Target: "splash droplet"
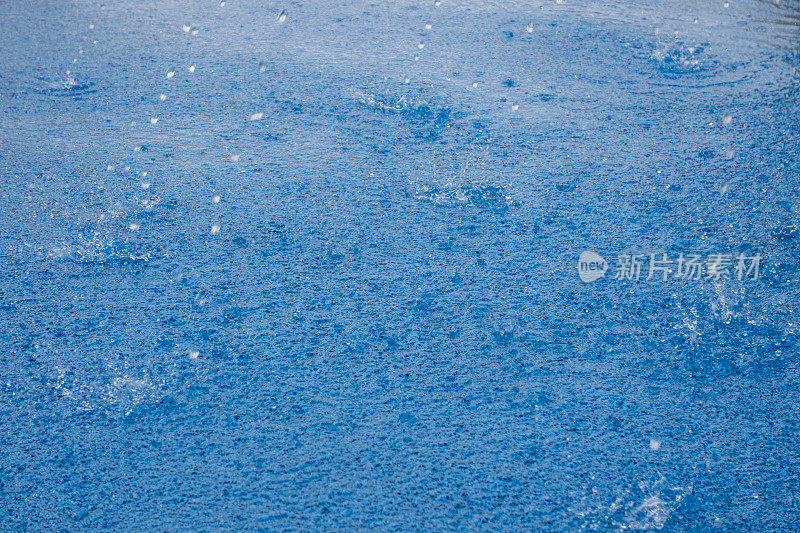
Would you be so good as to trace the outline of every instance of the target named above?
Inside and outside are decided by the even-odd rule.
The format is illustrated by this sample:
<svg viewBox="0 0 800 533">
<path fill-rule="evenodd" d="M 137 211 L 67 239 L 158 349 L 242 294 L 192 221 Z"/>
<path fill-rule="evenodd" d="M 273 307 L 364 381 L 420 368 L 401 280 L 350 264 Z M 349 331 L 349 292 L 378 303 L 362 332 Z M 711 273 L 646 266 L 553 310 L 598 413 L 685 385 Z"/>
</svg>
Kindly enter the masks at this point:
<svg viewBox="0 0 800 533">
<path fill-rule="evenodd" d="M 277 19 L 279 23 L 282 23 L 286 21 L 288 15 L 286 11 L 284 10 L 278 15 Z"/>
<path fill-rule="evenodd" d="M 263 119 L 264 113 L 262 112 L 258 112 L 250 115 L 249 118 L 250 121 L 254 121 Z"/>
<path fill-rule="evenodd" d="M 194 73 L 196 68 L 196 65 L 194 64 L 190 66 L 188 70 L 189 70 L 190 73 Z"/>
<path fill-rule="evenodd" d="M 140 229 L 140 225 L 137 223 L 131 223 L 128 225 L 128 229 L 131 231 L 136 231 Z"/>
<path fill-rule="evenodd" d="M 212 235 L 217 235 L 220 233 L 221 229 L 221 227 L 220 226 L 215 224 L 211 226 L 211 230 L 210 230 Z"/>
<path fill-rule="evenodd" d="M 176 71 L 176 69 L 175 68 L 171 68 L 171 69 L 167 71 L 166 76 L 167 78 L 171 78 L 175 75 Z"/>
<path fill-rule="evenodd" d="M 219 195 L 214 195 L 212 198 L 212 202 L 215 203 L 220 203 L 221 199 L 221 196 Z"/>
<path fill-rule="evenodd" d="M 526 30 L 528 33 L 532 33 L 534 29 L 534 24 L 535 23 L 531 22 L 527 24 L 526 29 Z"/>
</svg>

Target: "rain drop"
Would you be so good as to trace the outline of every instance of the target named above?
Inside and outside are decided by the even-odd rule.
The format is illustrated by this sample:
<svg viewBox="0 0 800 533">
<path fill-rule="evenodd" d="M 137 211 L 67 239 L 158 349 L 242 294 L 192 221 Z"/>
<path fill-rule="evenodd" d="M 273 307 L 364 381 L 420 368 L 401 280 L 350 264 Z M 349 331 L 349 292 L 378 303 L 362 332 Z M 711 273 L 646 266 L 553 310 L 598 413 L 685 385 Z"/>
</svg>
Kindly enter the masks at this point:
<svg viewBox="0 0 800 533">
<path fill-rule="evenodd" d="M 278 15 L 277 19 L 279 23 L 282 23 L 286 21 L 287 17 L 288 16 L 286 11 L 284 10 Z"/>
</svg>

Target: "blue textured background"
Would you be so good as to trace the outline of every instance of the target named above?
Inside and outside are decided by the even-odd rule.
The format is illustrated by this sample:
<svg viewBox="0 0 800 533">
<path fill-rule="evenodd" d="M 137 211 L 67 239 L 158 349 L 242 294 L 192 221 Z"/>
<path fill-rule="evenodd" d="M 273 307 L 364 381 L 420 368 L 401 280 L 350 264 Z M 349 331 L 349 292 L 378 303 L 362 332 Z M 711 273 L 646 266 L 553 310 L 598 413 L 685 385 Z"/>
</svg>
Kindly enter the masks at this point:
<svg viewBox="0 0 800 533">
<path fill-rule="evenodd" d="M 0 522 L 2 530 L 564 530 L 795 530 L 800 509 L 798 383 L 800 220 L 798 194 L 800 2 L 743 0 L 685 1 L 414 2 L 205 0 L 0 1 Z M 621 252 L 762 252 L 766 267 L 759 281 L 580 282 L 576 256 L 587 248 L 612 258 Z"/>
</svg>

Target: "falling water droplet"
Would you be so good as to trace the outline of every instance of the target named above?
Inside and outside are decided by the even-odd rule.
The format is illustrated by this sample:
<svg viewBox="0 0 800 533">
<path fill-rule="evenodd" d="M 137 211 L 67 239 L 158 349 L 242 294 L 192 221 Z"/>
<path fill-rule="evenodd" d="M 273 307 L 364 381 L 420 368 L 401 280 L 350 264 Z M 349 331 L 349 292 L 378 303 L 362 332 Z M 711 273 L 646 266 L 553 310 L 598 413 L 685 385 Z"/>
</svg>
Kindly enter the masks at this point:
<svg viewBox="0 0 800 533">
<path fill-rule="evenodd" d="M 141 184 L 141 188 L 147 190 L 145 189 L 149 189 L 151 185 L 149 182 L 142 182 Z"/>
<path fill-rule="evenodd" d="M 519 105 L 517 104 L 513 104 L 511 107 L 512 111 L 517 111 L 519 109 Z"/>
<path fill-rule="evenodd" d="M 140 229 L 140 225 L 137 223 L 131 223 L 128 225 L 128 229 L 131 231 L 136 231 Z"/>
<path fill-rule="evenodd" d="M 426 24 L 425 25 L 425 29 L 428 30 L 432 29 L 432 24 L 428 23 Z"/>
<path fill-rule="evenodd" d="M 166 76 L 167 78 L 171 78 L 175 75 L 176 71 L 176 69 L 175 68 L 171 68 L 171 69 L 167 71 Z"/>
<path fill-rule="evenodd" d="M 189 25 L 183 25 L 182 28 L 183 31 L 187 33 L 189 33 L 191 30 L 191 26 Z"/>
<path fill-rule="evenodd" d="M 220 203 L 221 199 L 221 196 L 219 195 L 214 195 L 212 198 L 212 202 L 215 203 Z"/>
<path fill-rule="evenodd" d="M 260 120 L 263 118 L 264 114 L 263 112 L 256 112 L 258 113 L 254 113 L 249 116 L 249 120 L 252 121 Z"/>
<path fill-rule="evenodd" d="M 192 34 L 190 35 L 197 35 L 199 31 L 198 29 L 192 29 L 190 33 Z"/>
<path fill-rule="evenodd" d="M 230 157 L 231 161 L 234 162 L 238 162 L 240 158 L 240 155 L 238 154 L 232 154 Z"/>
<path fill-rule="evenodd" d="M 526 31 L 529 33 L 532 33 L 534 29 L 534 25 L 533 22 L 529 22 L 526 27 Z"/>
<path fill-rule="evenodd" d="M 167 95 L 163 93 L 159 95 L 159 99 L 162 101 L 165 101 L 167 99 Z"/>
<path fill-rule="evenodd" d="M 190 66 L 188 70 L 189 70 L 190 73 L 194 73 L 196 68 L 196 65 L 194 64 Z"/>
<path fill-rule="evenodd" d="M 151 124 L 156 124 L 158 121 L 159 120 L 158 117 L 153 117 L 149 119 L 149 120 Z"/>
<path fill-rule="evenodd" d="M 473 82 L 472 86 L 473 88 L 477 88 L 478 87 L 478 83 L 477 82 Z"/>
<path fill-rule="evenodd" d="M 192 359 L 198 359 L 199 355 L 199 351 L 197 350 L 191 350 L 189 353 L 189 357 Z"/>
<path fill-rule="evenodd" d="M 657 451 L 661 448 L 661 444 L 660 440 L 653 438 L 651 438 L 649 444 L 650 449 L 653 451 Z"/>
<path fill-rule="evenodd" d="M 421 51 L 425 46 L 425 44 L 423 43 L 419 43 L 418 46 L 418 47 Z"/>
<path fill-rule="evenodd" d="M 211 226 L 211 234 L 214 235 L 218 235 L 220 232 L 221 231 L 221 227 L 220 226 L 215 224 Z"/>
<path fill-rule="evenodd" d="M 90 24 L 89 27 L 90 31 L 91 30 L 95 28 L 95 25 L 94 24 Z"/>
<path fill-rule="evenodd" d="M 726 125 L 731 124 L 732 120 L 732 116 L 730 115 L 724 115 L 722 119 L 722 123 Z"/>
<path fill-rule="evenodd" d="M 288 16 L 286 11 L 284 10 L 278 15 L 277 19 L 279 23 L 282 23 L 286 21 L 287 17 Z"/>
</svg>

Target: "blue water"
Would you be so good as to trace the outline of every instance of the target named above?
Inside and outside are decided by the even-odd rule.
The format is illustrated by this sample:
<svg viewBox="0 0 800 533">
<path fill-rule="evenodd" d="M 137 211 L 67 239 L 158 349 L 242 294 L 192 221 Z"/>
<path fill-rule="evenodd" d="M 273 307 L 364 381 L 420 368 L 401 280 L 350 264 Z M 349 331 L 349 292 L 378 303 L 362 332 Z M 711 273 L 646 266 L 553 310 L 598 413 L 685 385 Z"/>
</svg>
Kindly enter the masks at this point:
<svg viewBox="0 0 800 533">
<path fill-rule="evenodd" d="M 491 1 L 304 2 L 181 0 L 166 2 L 26 0 L 0 3 L 0 342 L 0 529 L 9 531 L 460 530 L 557 531 L 786 531 L 800 528 L 800 413 L 798 405 L 800 326 L 800 2 L 789 0 L 495 2 Z M 764 257 L 759 279 L 613 279 L 582 283 L 576 265 L 584 250 L 594 250 L 612 263 L 619 254 L 740 253 Z"/>
</svg>

